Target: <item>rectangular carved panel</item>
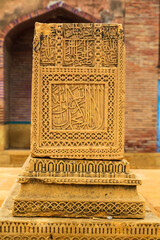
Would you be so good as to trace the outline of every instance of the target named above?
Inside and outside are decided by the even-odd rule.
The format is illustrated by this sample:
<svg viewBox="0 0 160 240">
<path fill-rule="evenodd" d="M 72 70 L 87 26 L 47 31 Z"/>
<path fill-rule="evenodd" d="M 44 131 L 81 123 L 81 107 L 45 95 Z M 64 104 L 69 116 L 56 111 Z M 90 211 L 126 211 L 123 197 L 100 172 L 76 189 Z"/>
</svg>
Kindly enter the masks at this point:
<svg viewBox="0 0 160 240">
<path fill-rule="evenodd" d="M 43 157 L 81 159 L 122 159 L 124 151 L 124 42 L 123 31 L 121 25 L 95 24 L 88 23 L 84 24 L 79 23 L 73 24 L 44 24 L 36 23 L 35 35 L 33 46 L 33 68 L 32 101 L 32 123 L 31 150 L 32 156 Z"/>
<path fill-rule="evenodd" d="M 105 90 L 105 84 L 74 84 L 71 83 L 67 84 L 51 84 L 51 114 L 52 130 L 95 130 L 104 129 L 104 118 Z"/>
</svg>

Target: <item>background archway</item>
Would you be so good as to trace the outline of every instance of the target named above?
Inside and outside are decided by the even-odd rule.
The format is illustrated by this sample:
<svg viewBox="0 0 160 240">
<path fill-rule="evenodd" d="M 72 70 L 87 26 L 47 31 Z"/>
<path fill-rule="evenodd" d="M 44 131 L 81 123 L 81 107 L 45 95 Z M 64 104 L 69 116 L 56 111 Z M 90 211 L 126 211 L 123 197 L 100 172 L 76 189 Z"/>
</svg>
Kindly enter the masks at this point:
<svg viewBox="0 0 160 240">
<path fill-rule="evenodd" d="M 35 22 L 58 23 L 76 22 L 74 23 L 83 22 L 100 22 L 97 19 L 83 12 L 79 12 L 78 10 L 71 7 L 65 4 L 60 3 L 45 10 L 42 14 L 38 14 L 26 21 L 23 21 L 24 17 L 22 17 L 21 23 L 17 24 L 9 30 L 5 37 L 4 46 L 4 100 L 5 98 L 4 105 L 5 113 L 4 120 L 8 127 L 8 137 L 6 145 L 6 148 L 15 149 L 30 148 L 30 126 L 31 104 L 31 91 L 32 69 L 32 43 L 34 31 L 34 26 Z"/>
</svg>

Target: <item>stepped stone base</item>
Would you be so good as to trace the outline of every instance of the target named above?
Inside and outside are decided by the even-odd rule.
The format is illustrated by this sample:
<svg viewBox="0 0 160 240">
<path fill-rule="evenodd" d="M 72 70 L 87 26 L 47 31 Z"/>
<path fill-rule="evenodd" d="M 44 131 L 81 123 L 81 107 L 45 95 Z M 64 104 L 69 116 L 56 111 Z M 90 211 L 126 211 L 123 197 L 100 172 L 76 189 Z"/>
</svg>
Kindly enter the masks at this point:
<svg viewBox="0 0 160 240">
<path fill-rule="evenodd" d="M 23 174 L 18 178 L 18 182 L 21 183 L 21 188 L 19 193 L 14 200 L 13 215 L 16 216 L 30 216 L 67 217 L 81 218 L 96 217 L 105 217 L 110 216 L 114 218 L 144 218 L 145 214 L 145 204 L 143 199 L 137 192 L 137 185 L 141 184 L 141 181 L 137 179 L 134 174 L 129 171 L 129 164 L 125 159 L 121 160 L 108 160 L 104 161 L 98 160 L 93 161 L 87 160 L 72 160 L 41 158 L 34 158 L 29 156 L 24 168 Z"/>
<path fill-rule="evenodd" d="M 78 218 L 80 219 L 70 218 L 40 218 L 36 217 L 32 218 L 24 217 L 12 217 L 12 210 L 13 200 L 17 194 L 20 188 L 20 184 L 16 184 L 11 194 L 5 202 L 2 207 L 0 211 L 0 239 L 3 240 L 44 240 L 48 239 L 61 240 L 92 240 L 147 240 L 160 240 L 160 219 L 151 213 L 150 210 L 146 210 L 146 215 L 144 219 L 130 219 L 126 220 L 120 219 L 94 218 L 88 219 Z"/>
</svg>

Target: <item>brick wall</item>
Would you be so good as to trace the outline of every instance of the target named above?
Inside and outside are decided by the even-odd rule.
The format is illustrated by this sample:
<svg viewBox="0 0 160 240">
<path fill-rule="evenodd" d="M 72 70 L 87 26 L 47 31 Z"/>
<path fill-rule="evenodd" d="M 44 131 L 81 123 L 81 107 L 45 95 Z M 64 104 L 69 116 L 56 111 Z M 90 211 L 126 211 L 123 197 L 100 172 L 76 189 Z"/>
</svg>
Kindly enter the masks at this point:
<svg viewBox="0 0 160 240">
<path fill-rule="evenodd" d="M 8 79 L 9 79 L 10 70 L 12 58 L 11 57 L 11 44 L 12 46 L 11 41 L 9 37 L 8 39 L 6 39 L 4 46 L 4 109 L 5 113 L 4 115 L 5 119 L 4 120 L 5 122 L 9 121 L 9 103 L 8 98 L 9 100 L 9 83 Z"/>
<path fill-rule="evenodd" d="M 158 0 L 126 0 L 125 11 L 125 28 L 126 50 L 126 122 L 125 124 L 126 128 L 125 145 L 127 151 L 150 152 L 156 151 L 156 140 L 157 108 L 157 84 L 158 76 L 157 72 L 158 58 L 158 35 L 159 31 L 158 27 L 159 21 L 159 17 Z"/>
<path fill-rule="evenodd" d="M 34 32 L 33 28 L 32 28 L 21 32 L 16 38 L 12 46 L 11 53 L 12 62 L 10 68 L 8 82 L 9 80 L 9 121 L 12 122 L 30 122 L 31 102 L 31 91 L 32 69 L 32 48 L 33 32 Z"/>
</svg>

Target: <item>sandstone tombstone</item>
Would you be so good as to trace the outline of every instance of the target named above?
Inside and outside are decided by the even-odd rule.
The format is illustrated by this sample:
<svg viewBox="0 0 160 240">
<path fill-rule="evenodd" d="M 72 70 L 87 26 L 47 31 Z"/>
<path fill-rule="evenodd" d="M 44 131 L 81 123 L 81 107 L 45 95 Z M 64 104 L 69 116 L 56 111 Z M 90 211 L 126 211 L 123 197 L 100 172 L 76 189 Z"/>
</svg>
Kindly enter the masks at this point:
<svg viewBox="0 0 160 240">
<path fill-rule="evenodd" d="M 37 24 L 34 42 L 33 79 L 32 102 L 32 126 L 31 149 L 32 156 L 42 157 L 80 159 L 122 159 L 124 151 L 124 45 L 123 32 L 120 25 L 84 24 Z"/>
<path fill-rule="evenodd" d="M 31 153 L 23 175 L 18 180 L 21 184 L 21 190 L 14 202 L 13 215 L 16 216 L 96 217 L 112 216 L 118 218 L 143 218 L 145 213 L 144 200 L 137 194 L 136 187 L 142 182 L 135 178 L 134 174 L 129 172 L 129 163 L 123 159 L 124 147 L 124 37 L 121 25 L 95 24 L 41 24 L 37 23 L 34 38 L 33 53 L 32 118 Z"/>
<path fill-rule="evenodd" d="M 137 185 L 141 185 L 141 180 L 137 179 L 134 174 L 130 171 L 129 164 L 124 158 L 124 81 L 125 77 L 124 68 L 125 55 L 123 30 L 121 25 L 81 23 L 71 24 L 46 24 L 36 23 L 35 33 L 33 45 L 33 68 L 32 93 L 31 154 L 25 164 L 23 173 L 19 176 L 18 181 L 20 189 L 14 191 L 1 212 L 2 218 L 0 222 L 0 235 L 4 239 L 9 236 L 13 239 L 22 239 L 20 235 L 23 234 L 24 239 L 101 239 L 135 239 L 160 239 L 160 222 L 149 211 L 145 219 L 145 204 L 143 199 L 137 192 Z M 10 211 L 5 209 L 10 207 L 13 198 L 13 218 L 9 215 Z"/>
</svg>

